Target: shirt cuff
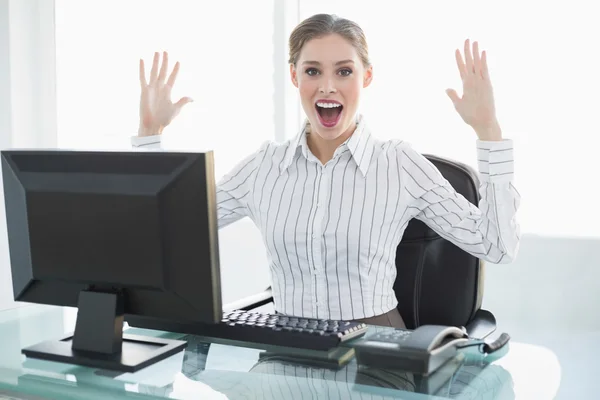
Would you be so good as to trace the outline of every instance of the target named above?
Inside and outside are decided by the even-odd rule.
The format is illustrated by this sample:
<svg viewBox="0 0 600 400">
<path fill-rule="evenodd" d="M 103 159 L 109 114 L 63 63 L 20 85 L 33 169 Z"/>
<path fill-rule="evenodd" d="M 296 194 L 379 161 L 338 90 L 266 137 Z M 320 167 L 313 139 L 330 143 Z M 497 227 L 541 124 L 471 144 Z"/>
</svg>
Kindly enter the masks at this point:
<svg viewBox="0 0 600 400">
<path fill-rule="evenodd" d="M 132 136 L 131 139 L 131 143 L 133 147 L 138 147 L 149 146 L 153 144 L 156 144 L 161 142 L 161 135 L 153 135 L 151 136 Z"/>
<path fill-rule="evenodd" d="M 499 141 L 485 141 L 477 140 L 477 145 L 478 167 L 482 181 L 493 182 L 509 182 L 513 180 L 514 176 L 514 155 L 513 142 L 510 138 Z"/>
</svg>

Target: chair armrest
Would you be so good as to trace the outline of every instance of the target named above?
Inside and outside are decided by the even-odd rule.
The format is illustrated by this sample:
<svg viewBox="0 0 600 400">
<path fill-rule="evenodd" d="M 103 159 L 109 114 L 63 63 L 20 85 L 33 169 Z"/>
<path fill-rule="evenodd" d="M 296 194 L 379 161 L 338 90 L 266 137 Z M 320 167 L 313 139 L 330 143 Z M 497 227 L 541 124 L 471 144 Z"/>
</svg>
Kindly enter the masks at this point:
<svg viewBox="0 0 600 400">
<path fill-rule="evenodd" d="M 264 291 L 253 295 L 251 295 L 236 301 L 223 305 L 223 312 L 227 312 L 235 310 L 249 310 L 257 308 L 261 306 L 272 302 L 273 300 L 272 291 L 271 286 Z"/>
<path fill-rule="evenodd" d="M 483 309 L 479 309 L 469 323 L 465 327 L 469 336 L 470 337 L 476 339 L 483 339 L 493 333 L 496 329 L 496 320 L 493 314 L 488 311 Z"/>
</svg>

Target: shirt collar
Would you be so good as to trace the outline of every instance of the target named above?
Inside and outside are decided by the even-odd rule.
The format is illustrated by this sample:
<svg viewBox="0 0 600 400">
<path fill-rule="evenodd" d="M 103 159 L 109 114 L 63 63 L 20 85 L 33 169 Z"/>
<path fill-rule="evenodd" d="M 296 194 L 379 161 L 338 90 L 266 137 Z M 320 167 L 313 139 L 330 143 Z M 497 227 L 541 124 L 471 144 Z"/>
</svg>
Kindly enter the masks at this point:
<svg viewBox="0 0 600 400">
<path fill-rule="evenodd" d="M 347 147 L 364 177 L 367 173 L 370 162 L 370 155 L 373 151 L 374 143 L 367 125 L 363 116 L 359 115 L 357 118 L 357 125 L 355 130 L 351 136 L 343 143 L 339 147 L 335 152 L 343 152 Z M 306 119 L 301 130 L 290 142 L 282 163 L 280 169 L 281 174 L 290 166 L 294 159 L 299 148 L 301 148 L 303 156 L 308 159 L 308 147 L 306 138 L 306 134 L 310 131 L 310 124 Z"/>
</svg>

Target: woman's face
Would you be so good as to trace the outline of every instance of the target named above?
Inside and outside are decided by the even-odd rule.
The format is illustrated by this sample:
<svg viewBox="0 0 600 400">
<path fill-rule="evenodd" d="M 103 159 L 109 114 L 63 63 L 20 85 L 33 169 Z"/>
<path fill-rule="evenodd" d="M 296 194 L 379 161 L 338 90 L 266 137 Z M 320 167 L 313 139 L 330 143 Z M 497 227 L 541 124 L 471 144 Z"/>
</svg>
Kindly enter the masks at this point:
<svg viewBox="0 0 600 400">
<path fill-rule="evenodd" d="M 366 68 L 360 59 L 356 50 L 348 41 L 338 34 L 330 34 L 326 36 L 308 41 L 301 50 L 296 66 L 290 65 L 292 82 L 299 89 L 302 106 L 311 125 L 311 132 L 316 133 L 325 140 L 334 140 L 342 136 L 350 135 L 355 127 L 355 120 L 360 98 L 361 90 L 369 85 L 372 79 L 372 67 Z"/>
</svg>

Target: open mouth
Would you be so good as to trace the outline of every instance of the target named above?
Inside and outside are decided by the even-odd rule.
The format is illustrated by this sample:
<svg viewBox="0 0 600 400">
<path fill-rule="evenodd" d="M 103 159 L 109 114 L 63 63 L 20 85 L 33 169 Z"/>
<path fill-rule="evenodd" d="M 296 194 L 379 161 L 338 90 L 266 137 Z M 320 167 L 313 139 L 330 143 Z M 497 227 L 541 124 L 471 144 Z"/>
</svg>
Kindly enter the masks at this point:
<svg viewBox="0 0 600 400">
<path fill-rule="evenodd" d="M 340 119 L 342 113 L 343 107 L 341 103 L 334 101 L 318 101 L 315 106 L 319 117 L 320 123 L 325 127 L 330 128 L 336 126 Z"/>
</svg>

